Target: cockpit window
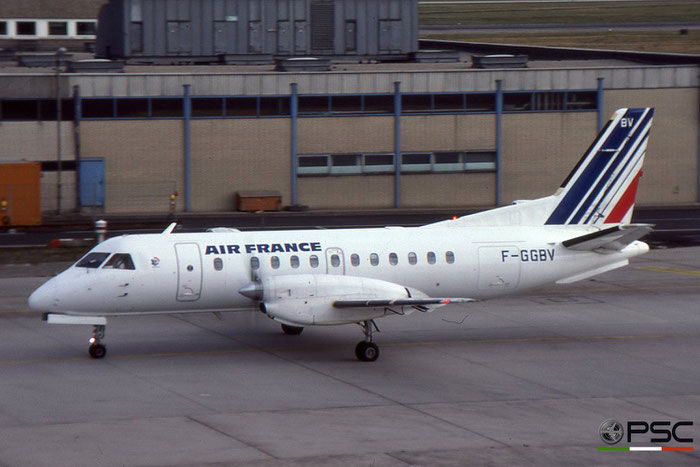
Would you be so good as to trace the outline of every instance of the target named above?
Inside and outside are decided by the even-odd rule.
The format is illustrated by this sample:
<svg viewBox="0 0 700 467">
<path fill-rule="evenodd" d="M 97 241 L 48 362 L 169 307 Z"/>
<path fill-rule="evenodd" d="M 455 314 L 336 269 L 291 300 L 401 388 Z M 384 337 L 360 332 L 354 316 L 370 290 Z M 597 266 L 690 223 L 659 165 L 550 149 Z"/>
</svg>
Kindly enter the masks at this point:
<svg viewBox="0 0 700 467">
<path fill-rule="evenodd" d="M 94 253 L 90 253 L 84 257 L 75 265 L 76 267 L 91 268 L 95 269 L 99 267 L 110 254 L 111 253 L 92 252 Z"/>
<path fill-rule="evenodd" d="M 102 269 L 117 269 L 134 270 L 135 268 L 130 254 L 115 253 L 105 265 Z"/>
</svg>

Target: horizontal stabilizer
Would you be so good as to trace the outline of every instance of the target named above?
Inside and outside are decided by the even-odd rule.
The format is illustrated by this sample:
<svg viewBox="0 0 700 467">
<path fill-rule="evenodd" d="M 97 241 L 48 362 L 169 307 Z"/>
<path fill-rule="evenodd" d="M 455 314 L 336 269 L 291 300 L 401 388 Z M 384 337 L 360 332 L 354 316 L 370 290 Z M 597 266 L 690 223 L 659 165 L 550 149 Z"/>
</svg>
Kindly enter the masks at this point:
<svg viewBox="0 0 700 467">
<path fill-rule="evenodd" d="M 615 226 L 592 233 L 566 240 L 562 243 L 567 249 L 582 251 L 594 251 L 604 253 L 607 251 L 620 251 L 633 242 L 641 238 L 652 231 L 652 225 L 646 224 L 630 224 Z"/>
<path fill-rule="evenodd" d="M 376 299 L 364 300 L 360 299 L 346 300 L 338 300 L 332 303 L 334 308 L 372 308 L 377 307 L 406 306 L 425 307 L 432 306 L 437 307 L 450 304 L 467 303 L 475 300 L 468 298 L 406 298 L 402 299 Z"/>
</svg>

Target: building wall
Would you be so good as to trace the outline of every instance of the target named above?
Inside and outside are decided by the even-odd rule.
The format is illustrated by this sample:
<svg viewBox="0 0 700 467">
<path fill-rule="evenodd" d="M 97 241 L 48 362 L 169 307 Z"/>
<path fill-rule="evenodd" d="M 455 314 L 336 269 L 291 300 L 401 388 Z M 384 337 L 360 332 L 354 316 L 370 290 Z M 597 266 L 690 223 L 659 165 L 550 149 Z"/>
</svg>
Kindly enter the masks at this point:
<svg viewBox="0 0 700 467">
<path fill-rule="evenodd" d="M 606 116 L 611 115 L 617 108 L 650 106 L 655 108 L 654 121 L 652 126 L 644 168 L 644 173 L 640 182 L 637 200 L 637 205 L 689 203 L 698 201 L 698 133 L 700 121 L 699 108 L 700 96 L 697 88 L 691 89 L 627 90 L 609 91 L 605 93 L 604 107 Z"/>
<path fill-rule="evenodd" d="M 298 185 L 298 203 L 309 206 L 314 209 L 383 208 L 389 208 L 394 206 L 394 177 L 390 175 L 374 175 L 370 176 L 344 176 L 322 177 L 307 177 L 299 178 Z"/>
<path fill-rule="evenodd" d="M 298 142 L 297 153 L 302 154 L 327 153 L 378 152 L 394 152 L 394 118 L 389 116 L 381 117 L 338 117 L 316 118 L 299 118 L 298 123 Z"/>
<path fill-rule="evenodd" d="M 420 116 L 402 116 L 401 121 L 401 147 L 402 151 L 463 150 L 493 150 L 496 146 L 496 115 L 440 115 L 434 116 L 422 115 Z"/>
<path fill-rule="evenodd" d="M 283 204 L 291 204 L 291 192 L 290 119 L 236 119 L 196 120 L 191 122 L 192 194 L 192 209 L 196 211 L 220 211 L 235 210 L 234 192 L 252 190 L 275 190 L 281 192 Z"/>
<path fill-rule="evenodd" d="M 57 161 L 57 126 L 55 121 L 17 122 L 0 121 L 0 162 L 37 161 Z M 43 171 L 41 175 L 41 211 L 56 211 L 58 207 L 58 176 L 56 171 Z M 61 174 L 61 210 L 74 210 L 77 203 L 76 198 L 76 174 L 74 170 L 63 170 Z M 62 161 L 71 162 L 75 159 L 74 153 L 75 149 L 73 124 L 69 122 L 61 122 L 61 149 Z"/>
<path fill-rule="evenodd" d="M 86 121 L 81 124 L 82 157 L 101 157 L 105 159 L 105 211 L 110 212 L 161 212 L 169 210 L 169 195 L 175 191 L 182 193 L 184 188 L 183 137 L 183 122 L 178 120 L 156 120 L 147 122 L 133 120 L 129 121 Z M 184 202 L 180 196 L 177 201 L 180 210 Z"/>
<path fill-rule="evenodd" d="M 508 204 L 517 199 L 533 199 L 553 194 L 579 160 L 597 134 L 597 112 L 573 113 L 557 113 L 539 113 L 507 114 L 503 116 L 502 127 L 502 155 L 501 160 L 502 204 Z"/>
<path fill-rule="evenodd" d="M 402 175 L 401 180 L 401 187 L 402 207 L 411 208 L 450 207 L 490 207 L 496 204 L 496 173 L 452 173 L 448 174 Z"/>
</svg>

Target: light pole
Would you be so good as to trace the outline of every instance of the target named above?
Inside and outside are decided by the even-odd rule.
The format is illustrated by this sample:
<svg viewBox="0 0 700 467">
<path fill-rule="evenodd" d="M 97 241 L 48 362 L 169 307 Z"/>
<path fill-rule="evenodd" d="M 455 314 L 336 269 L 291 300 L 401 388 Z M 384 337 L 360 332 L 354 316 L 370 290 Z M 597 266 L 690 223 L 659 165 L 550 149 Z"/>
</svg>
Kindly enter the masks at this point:
<svg viewBox="0 0 700 467">
<path fill-rule="evenodd" d="M 61 215 L 62 207 L 62 185 L 61 181 L 62 171 L 62 145 L 61 124 L 62 116 L 61 93 L 61 81 L 60 79 L 62 58 L 66 55 L 66 49 L 63 47 L 59 47 L 56 52 L 56 117 L 57 139 L 57 213 Z"/>
</svg>

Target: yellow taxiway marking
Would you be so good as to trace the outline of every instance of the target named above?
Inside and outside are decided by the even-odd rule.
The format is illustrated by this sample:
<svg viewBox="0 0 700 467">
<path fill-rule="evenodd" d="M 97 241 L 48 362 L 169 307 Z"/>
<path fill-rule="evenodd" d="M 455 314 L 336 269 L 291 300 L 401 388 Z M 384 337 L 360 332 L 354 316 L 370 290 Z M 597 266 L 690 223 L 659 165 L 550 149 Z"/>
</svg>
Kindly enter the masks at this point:
<svg viewBox="0 0 700 467">
<path fill-rule="evenodd" d="M 700 270 L 685 269 L 668 267 L 652 266 L 646 266 L 644 267 L 637 267 L 637 269 L 660 272 L 665 272 L 686 275 L 700 277 Z"/>
<path fill-rule="evenodd" d="M 381 347 L 426 347 L 489 344 L 512 344 L 531 343 L 609 341 L 652 339 L 689 338 L 700 338 L 700 333 L 679 333 L 675 334 L 621 335 L 578 336 L 549 336 L 525 338 L 502 338 L 436 341 L 382 343 Z M 266 353 L 300 351 L 319 351 L 323 349 L 343 349 L 350 345 L 338 344 L 339 345 L 297 346 L 260 348 L 227 349 L 187 352 L 170 352 L 108 356 L 106 360 L 123 360 L 157 358 L 216 356 L 253 353 Z M 76 357 L 18 360 L 0 360 L 0 367 L 51 363 L 92 362 L 94 361 L 86 355 L 85 357 Z"/>
</svg>

